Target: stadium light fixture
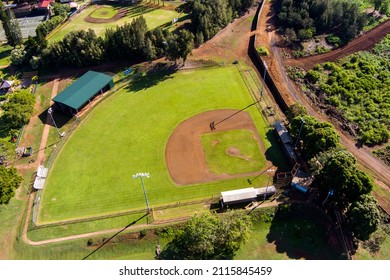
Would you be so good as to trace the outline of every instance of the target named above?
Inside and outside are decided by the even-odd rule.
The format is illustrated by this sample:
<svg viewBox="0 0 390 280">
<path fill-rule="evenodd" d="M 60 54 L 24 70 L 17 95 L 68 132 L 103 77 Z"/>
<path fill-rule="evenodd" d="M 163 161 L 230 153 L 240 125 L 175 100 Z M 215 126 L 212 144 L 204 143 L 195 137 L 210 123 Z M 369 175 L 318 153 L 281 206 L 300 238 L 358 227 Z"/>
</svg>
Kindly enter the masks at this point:
<svg viewBox="0 0 390 280">
<path fill-rule="evenodd" d="M 49 114 L 54 125 L 56 129 L 59 136 L 60 137 L 64 136 L 62 135 L 64 134 L 61 134 L 52 115 L 53 109 L 52 111 L 52 107 L 49 107 L 48 110 L 48 114 Z"/>
<path fill-rule="evenodd" d="M 149 173 L 137 173 L 133 175 L 133 179 L 140 178 L 143 190 L 146 203 L 148 214 L 150 213 L 150 209 L 147 197 L 146 191 L 144 186 L 143 177 L 150 178 Z"/>
</svg>

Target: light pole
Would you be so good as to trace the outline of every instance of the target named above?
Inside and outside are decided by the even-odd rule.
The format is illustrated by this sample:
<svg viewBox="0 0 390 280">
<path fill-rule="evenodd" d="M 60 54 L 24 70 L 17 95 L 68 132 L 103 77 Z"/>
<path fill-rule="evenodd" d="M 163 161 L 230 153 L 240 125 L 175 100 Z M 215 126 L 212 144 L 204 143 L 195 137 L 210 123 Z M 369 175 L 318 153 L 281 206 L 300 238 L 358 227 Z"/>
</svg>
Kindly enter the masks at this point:
<svg viewBox="0 0 390 280">
<path fill-rule="evenodd" d="M 62 136 L 58 128 L 54 119 L 52 115 L 52 108 L 50 107 L 49 106 L 48 113 L 49 114 L 54 125 L 56 129 L 59 136 L 59 137 L 63 137 Z"/>
<path fill-rule="evenodd" d="M 149 173 L 137 173 L 133 175 L 134 180 L 135 179 L 139 177 L 140 178 L 143 190 L 146 203 L 148 214 L 150 213 L 150 209 L 147 197 L 145 188 L 144 186 L 143 177 L 145 177 L 149 178 Z"/>
<path fill-rule="evenodd" d="M 264 72 L 262 86 L 260 94 L 260 101 L 261 101 L 263 94 L 265 79 L 268 65 L 267 67 L 267 65 L 265 61 L 263 62 L 264 64 Z"/>
</svg>

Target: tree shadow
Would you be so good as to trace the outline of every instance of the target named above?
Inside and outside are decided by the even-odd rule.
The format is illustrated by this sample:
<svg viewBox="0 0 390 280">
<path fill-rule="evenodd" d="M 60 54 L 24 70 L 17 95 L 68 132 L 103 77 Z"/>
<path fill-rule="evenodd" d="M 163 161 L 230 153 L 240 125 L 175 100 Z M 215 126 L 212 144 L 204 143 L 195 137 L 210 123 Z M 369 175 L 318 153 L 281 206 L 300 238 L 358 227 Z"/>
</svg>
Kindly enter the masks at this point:
<svg viewBox="0 0 390 280">
<path fill-rule="evenodd" d="M 6 122 L 4 118 L 4 115 L 0 117 L 0 138 L 4 138 L 7 137 L 10 130 L 10 128 Z"/>
<path fill-rule="evenodd" d="M 168 65 L 164 63 L 158 63 L 151 68 L 145 73 L 135 73 L 134 78 L 129 84 L 126 89 L 130 91 L 136 92 L 147 89 L 156 85 L 168 79 L 173 79 L 172 75 L 178 70 L 178 65 Z"/>
<path fill-rule="evenodd" d="M 294 259 L 321 260 L 325 260 L 342 259 L 341 247 L 337 236 L 327 217 L 318 209 L 312 206 L 298 203 L 292 203 L 290 204 L 283 204 L 279 206 L 271 223 L 270 231 L 267 235 L 267 242 L 275 244 L 277 253 L 285 253 L 289 258 Z"/>
<path fill-rule="evenodd" d="M 271 162 L 272 162 L 272 164 L 278 168 L 277 172 L 286 172 L 291 170 L 291 168 L 289 162 L 285 156 L 283 150 L 283 149 L 276 136 L 273 129 L 272 130 L 268 130 L 266 134 L 267 139 L 271 142 L 271 146 L 266 150 L 265 155 L 267 160 Z"/>
<path fill-rule="evenodd" d="M 82 259 L 82 260 L 86 260 L 87 259 L 98 251 L 108 243 L 114 238 L 121 233 L 131 226 L 135 224 L 139 221 L 148 216 L 150 214 L 146 213 L 139 218 L 131 222 L 123 228 L 110 237 L 104 240 L 105 241 L 94 250 Z"/>
</svg>

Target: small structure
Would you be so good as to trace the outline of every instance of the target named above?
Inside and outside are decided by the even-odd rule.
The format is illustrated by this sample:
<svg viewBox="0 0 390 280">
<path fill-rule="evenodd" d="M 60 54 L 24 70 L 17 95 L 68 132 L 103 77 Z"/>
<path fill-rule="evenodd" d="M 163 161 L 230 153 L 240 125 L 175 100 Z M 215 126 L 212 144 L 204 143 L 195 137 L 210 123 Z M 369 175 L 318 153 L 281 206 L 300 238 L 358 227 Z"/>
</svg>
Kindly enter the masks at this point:
<svg viewBox="0 0 390 280">
<path fill-rule="evenodd" d="M 51 4 L 52 0 L 40 0 L 37 6 L 36 7 L 37 10 L 39 11 L 43 11 L 48 12 L 49 10 L 50 2 Z"/>
<path fill-rule="evenodd" d="M 33 151 L 33 149 L 31 146 L 29 147 L 24 148 L 22 156 L 25 157 L 31 156 Z"/>
<path fill-rule="evenodd" d="M 43 166 L 39 166 L 37 172 L 35 180 L 33 186 L 34 189 L 39 190 L 43 189 L 44 187 L 44 186 L 48 171 L 48 169 Z"/>
<path fill-rule="evenodd" d="M 288 131 L 284 125 L 280 122 L 275 122 L 274 127 L 279 140 L 281 143 L 284 151 L 291 165 L 293 166 L 298 162 L 296 154 L 294 150 L 293 143 L 293 141 Z"/>
<path fill-rule="evenodd" d="M 13 92 L 13 88 L 12 87 L 14 82 L 9 80 L 5 80 L 1 83 L 0 88 L 0 92 L 5 93 L 7 93 L 9 91 Z"/>
<path fill-rule="evenodd" d="M 76 2 L 70 2 L 69 5 L 72 12 L 75 11 L 77 11 L 79 7 L 78 3 Z"/>
<path fill-rule="evenodd" d="M 291 186 L 304 194 L 306 194 L 308 191 L 314 179 L 314 177 L 309 175 L 304 172 L 299 170 L 293 178 L 291 184 Z"/>
<path fill-rule="evenodd" d="M 268 196 L 270 196 L 276 193 L 276 189 L 275 186 L 266 186 L 268 187 L 258 188 L 252 188 L 254 187 L 222 192 L 221 193 L 221 204 L 223 209 L 225 205 L 230 205 L 242 203 L 247 202 L 251 202 L 255 201 L 259 198 L 264 199 Z"/>
<path fill-rule="evenodd" d="M 110 89 L 114 86 L 113 80 L 111 76 L 101 73 L 93 71 L 89 71 L 86 73 L 64 90 L 62 92 L 52 99 L 55 103 L 57 108 L 65 113 L 73 115 L 77 114 L 83 107 L 94 99 L 97 95 L 102 94 L 106 91 Z"/>
</svg>

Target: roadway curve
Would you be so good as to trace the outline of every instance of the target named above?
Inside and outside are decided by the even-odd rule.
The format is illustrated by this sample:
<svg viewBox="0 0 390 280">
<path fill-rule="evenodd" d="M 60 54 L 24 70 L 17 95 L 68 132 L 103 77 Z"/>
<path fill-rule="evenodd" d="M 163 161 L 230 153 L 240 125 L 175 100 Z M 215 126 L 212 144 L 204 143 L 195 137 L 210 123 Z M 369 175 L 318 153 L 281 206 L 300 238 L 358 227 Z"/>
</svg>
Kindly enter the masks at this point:
<svg viewBox="0 0 390 280">
<path fill-rule="evenodd" d="M 335 61 L 342 57 L 355 53 L 359 51 L 366 51 L 371 49 L 379 42 L 388 34 L 390 34 L 390 20 L 387 20 L 369 31 L 364 33 L 346 45 L 333 51 L 323 54 L 310 56 L 297 59 L 286 59 L 285 64 L 289 66 L 298 66 L 307 70 L 313 68 L 316 64 L 323 63 L 329 61 Z"/>
<path fill-rule="evenodd" d="M 309 114 L 323 121 L 329 121 L 334 124 L 340 136 L 340 141 L 357 159 L 362 166 L 370 171 L 377 184 L 387 191 L 390 191 L 390 168 L 371 154 L 370 150 L 365 147 L 357 147 L 356 142 L 323 112 L 318 109 L 297 87 L 295 83 L 290 80 L 284 68 L 285 64 L 301 66 L 305 68 L 325 61 L 336 60 L 342 57 L 361 50 L 366 50 L 371 48 L 385 36 L 390 33 L 390 21 L 386 21 L 374 29 L 360 36 L 344 47 L 325 54 L 299 59 L 284 59 L 279 37 L 274 30 L 270 30 L 270 26 L 274 26 L 274 13 L 271 9 L 271 4 L 266 1 L 260 15 L 256 32 L 257 36 L 256 45 L 267 45 L 270 51 L 270 55 L 264 59 L 268 67 L 268 74 L 272 77 L 282 96 L 288 105 L 299 102 L 306 107 Z M 390 214 L 390 202 L 384 200 L 377 196 L 378 201 L 385 210 Z"/>
</svg>

